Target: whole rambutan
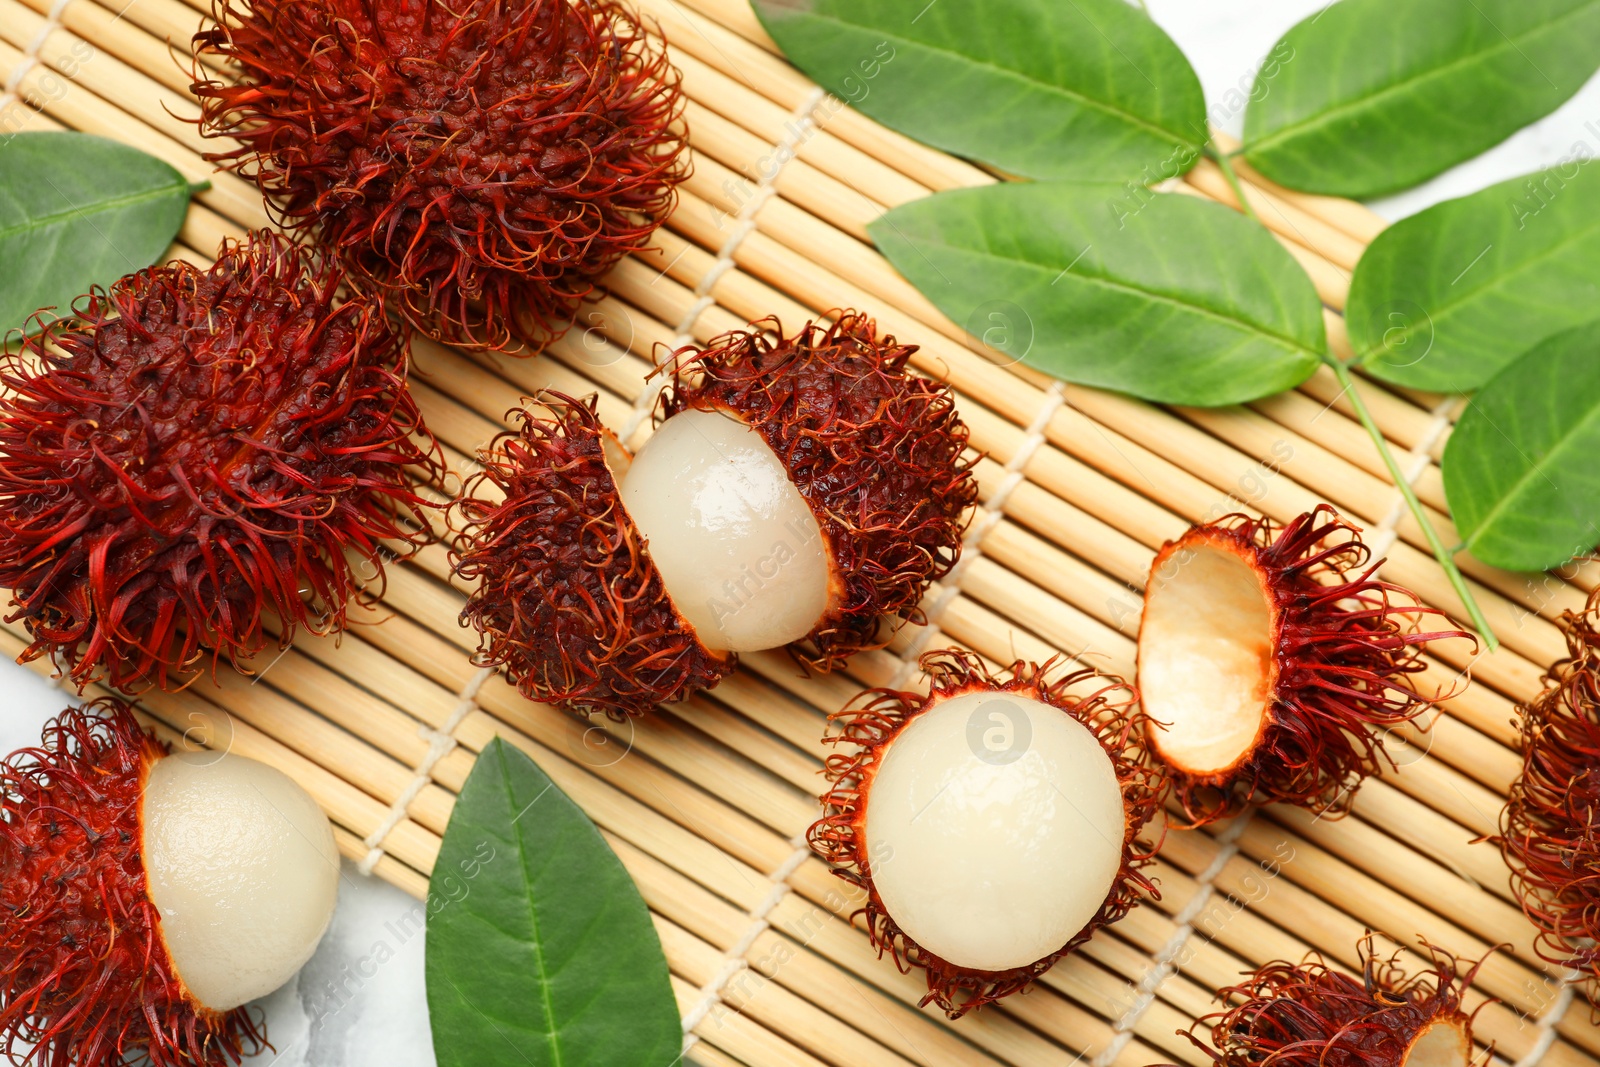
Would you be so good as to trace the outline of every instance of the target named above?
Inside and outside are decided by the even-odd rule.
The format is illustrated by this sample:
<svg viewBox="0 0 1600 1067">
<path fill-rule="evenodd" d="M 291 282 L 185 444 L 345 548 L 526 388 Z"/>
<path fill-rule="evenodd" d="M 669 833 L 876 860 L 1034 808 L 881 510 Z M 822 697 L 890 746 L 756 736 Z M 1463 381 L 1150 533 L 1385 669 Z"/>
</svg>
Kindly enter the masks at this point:
<svg viewBox="0 0 1600 1067">
<path fill-rule="evenodd" d="M 1179 1031 L 1220 1067 L 1463 1067 L 1473 1061 L 1472 1016 L 1462 1011 L 1462 999 L 1481 962 L 1463 972 L 1454 956 L 1426 945 L 1434 965 L 1433 972 L 1408 976 L 1395 956 L 1383 961 L 1375 956 L 1370 933 L 1359 946 L 1363 974 L 1358 978 L 1334 971 L 1315 953 L 1298 966 L 1285 962 L 1269 962 L 1240 984 L 1218 990 L 1217 999 L 1233 1006 L 1198 1021 L 1210 1025 L 1209 1046 L 1191 1031 Z"/>
<path fill-rule="evenodd" d="M 1419 652 L 1427 642 L 1466 635 L 1456 630 L 1416 632 L 1414 617 L 1441 614 L 1420 604 L 1413 593 L 1374 577 L 1383 560 L 1372 562 L 1357 530 L 1324 504 L 1283 526 L 1237 514 L 1193 528 L 1158 551 L 1150 571 L 1138 644 L 1138 684 L 1145 714 L 1151 719 L 1150 748 L 1170 768 L 1185 815 L 1197 825 L 1235 812 L 1247 803 L 1283 801 L 1336 813 L 1346 810 L 1360 781 L 1379 771 L 1386 756 L 1383 735 L 1417 717 L 1442 699 L 1420 695 L 1409 677 L 1426 669 Z"/>
<path fill-rule="evenodd" d="M 1497 840 L 1509 865 L 1525 913 L 1539 931 L 1534 946 L 1543 959 L 1573 969 L 1584 977 L 1590 999 L 1600 1004 L 1600 629 L 1600 594 L 1594 594 L 1582 613 L 1566 612 L 1558 623 L 1567 638 L 1568 656 L 1552 665 L 1542 693 L 1518 710 L 1524 768 L 1511 787 Z"/>
<path fill-rule="evenodd" d="M 370 300 L 336 300 L 339 274 L 280 237 L 264 232 L 241 244 L 228 243 L 208 271 L 180 262 L 141 271 L 79 301 L 70 317 L 50 322 L 0 362 L 0 577 L 32 639 L 23 659 L 51 655 L 81 686 L 100 676 L 119 689 L 182 684 L 204 653 L 240 664 L 264 645 L 263 613 L 278 615 L 285 647 L 301 625 L 323 633 L 344 627 L 347 603 L 359 591 L 353 560 L 380 571 L 390 544 L 420 546 L 423 536 L 396 513 L 421 503 L 410 478 L 440 478 L 440 464 L 406 384 L 405 344 Z"/>
<path fill-rule="evenodd" d="M 935 1002 L 953 1018 L 1025 988 L 1103 926 L 1120 920 L 1143 894 L 1159 897 L 1143 872 L 1157 848 L 1140 837 L 1163 804 L 1168 783 L 1146 763 L 1131 690 L 1089 670 L 1063 674 L 1055 661 L 1038 666 L 1018 661 L 995 677 L 974 654 L 941 650 L 921 660 L 932 684 L 928 696 L 888 689 L 869 690 L 831 718 L 843 728 L 825 740 L 850 749 L 828 756 L 824 815 L 808 833 L 813 849 L 836 867 L 834 873 L 867 893 L 863 913 L 872 944 L 904 970 L 924 968 L 929 992 L 921 1003 Z"/>
<path fill-rule="evenodd" d="M 238 147 L 209 156 L 257 181 L 282 224 L 338 254 L 356 287 L 375 294 L 419 328 L 445 342 L 505 349 L 518 339 L 540 347 L 558 334 L 597 281 L 624 255 L 643 248 L 675 202 L 675 186 L 687 176 L 678 76 L 631 10 L 615 0 L 467 0 L 455 5 L 413 0 L 214 0 L 215 27 L 195 36 L 196 60 L 221 60 L 237 73 L 236 85 L 215 78 L 197 64 L 194 90 L 202 106 L 202 132 L 239 141 Z"/>
<path fill-rule="evenodd" d="M 0 760 L 0 1049 L 11 1062 L 88 1067 L 224 1065 L 265 1046 L 260 1020 L 240 1006 L 280 986 L 308 960 L 329 923 L 337 896 L 338 856 L 329 822 L 309 796 L 279 771 L 243 757 L 212 752 L 174 755 L 140 726 L 125 703 L 109 698 L 65 712 L 45 728 L 43 745 Z"/>
<path fill-rule="evenodd" d="M 484 470 L 468 485 L 457 504 L 463 528 L 456 573 L 477 585 L 461 618 L 482 634 L 481 661 L 502 666 L 528 698 L 616 716 L 643 711 L 713 684 L 733 667 L 737 652 L 788 646 L 801 663 L 829 670 L 857 651 L 886 643 L 890 617 L 913 620 L 926 587 L 953 566 L 976 487 L 963 454 L 968 434 L 945 387 L 906 371 L 912 348 L 878 336 L 871 319 L 846 311 L 830 326 L 810 322 L 793 336 L 739 330 L 678 354 L 674 381 L 662 395 L 657 431 L 633 458 L 601 427 L 591 407 L 565 397 L 547 396 L 544 414 L 517 412 L 520 428 L 500 436 L 484 454 Z"/>
</svg>

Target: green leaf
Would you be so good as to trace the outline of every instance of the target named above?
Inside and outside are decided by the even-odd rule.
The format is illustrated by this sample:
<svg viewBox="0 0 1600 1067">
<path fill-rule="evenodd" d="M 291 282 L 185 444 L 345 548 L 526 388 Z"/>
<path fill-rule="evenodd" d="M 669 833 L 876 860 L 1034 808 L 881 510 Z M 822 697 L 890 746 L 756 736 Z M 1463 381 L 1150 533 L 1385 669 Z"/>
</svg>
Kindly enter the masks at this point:
<svg viewBox="0 0 1600 1067">
<path fill-rule="evenodd" d="M 666 961 L 649 913 L 635 885 L 591 821 L 526 755 L 497 738 L 484 749 L 458 798 L 430 882 L 426 944 L 426 982 L 436 1057 L 441 1067 L 609 1067 L 620 1064 L 669 1067 L 679 1060 L 682 1032 Z"/>
<path fill-rule="evenodd" d="M 1562 563 L 1600 543 L 1600 394 L 1600 320 L 1546 339 L 1498 374 L 1469 405 L 1452 434 L 1443 457 L 1443 479 L 1451 511 L 1468 550 L 1488 564 L 1514 570 L 1544 570 Z"/>
<path fill-rule="evenodd" d="M 29 314 L 46 307 L 66 309 L 77 296 L 155 263 L 168 249 L 185 218 L 191 188 L 182 175 L 165 162 L 114 141 L 74 132 L 19 133 L 0 147 L 0 332 L 23 327 Z"/>
<path fill-rule="evenodd" d="M 1143 186 L 1189 170 L 1209 137 L 1203 95 L 1197 76 L 1178 47 L 1147 16 L 1119 0 L 753 0 L 757 15 L 789 59 L 824 87 L 886 125 L 936 147 L 1031 178 L 1127 181 Z"/>
<path fill-rule="evenodd" d="M 1001 355 L 1065 379 L 1167 403 L 1214 406 L 1245 401 L 1291 388 L 1314 372 L 1326 347 L 1321 305 L 1310 280 L 1290 256 L 1263 228 L 1224 206 L 1189 197 L 1149 193 L 1133 199 L 1119 186 L 1059 183 L 1009 183 L 942 193 L 898 207 L 868 226 L 872 237 L 895 266 L 948 316 Z"/>
<path fill-rule="evenodd" d="M 1375 376 L 1412 388 L 1457 393 L 1478 388 L 1540 339 L 1593 318 L 1600 307 L 1600 167 L 1575 163 L 1490 187 L 1470 196 L 1438 204 L 1387 229 L 1368 247 L 1353 276 L 1345 318 L 1356 355 Z"/>
<path fill-rule="evenodd" d="M 1493 146 L 1569 99 L 1600 66 L 1600 0 L 1342 0 L 1295 26 L 1282 39 L 1257 77 L 1245 123 L 1245 157 L 1259 172 L 1291 188 L 1352 197 L 1374 197 L 1414 186 Z"/>
</svg>

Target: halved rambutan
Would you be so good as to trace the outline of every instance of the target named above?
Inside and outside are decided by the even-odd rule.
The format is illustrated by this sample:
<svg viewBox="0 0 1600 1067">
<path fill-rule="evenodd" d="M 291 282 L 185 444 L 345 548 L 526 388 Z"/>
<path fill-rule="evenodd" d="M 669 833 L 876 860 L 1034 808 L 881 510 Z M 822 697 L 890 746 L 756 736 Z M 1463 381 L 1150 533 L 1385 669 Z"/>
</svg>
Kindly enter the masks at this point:
<svg viewBox="0 0 1600 1067">
<path fill-rule="evenodd" d="M 1497 840 L 1512 871 L 1513 883 L 1526 915 L 1539 931 L 1534 947 L 1543 959 L 1573 969 L 1583 977 L 1590 999 L 1600 1004 L 1600 629 L 1600 594 L 1593 594 L 1583 613 L 1565 612 L 1558 623 L 1567 638 L 1568 656 L 1552 665 L 1542 693 L 1518 710 L 1524 768 L 1511 787 Z"/>
<path fill-rule="evenodd" d="M 339 274 L 280 237 L 263 231 L 242 244 L 227 243 L 208 271 L 180 262 L 141 271 L 79 301 L 71 316 L 50 322 L 0 362 L 0 575 L 32 640 L 23 659 L 51 655 L 81 686 L 102 675 L 114 688 L 178 685 L 205 653 L 240 664 L 263 646 L 262 614 L 270 609 L 281 619 L 284 647 L 301 625 L 323 633 L 344 627 L 348 601 L 360 594 L 351 560 L 362 560 L 381 575 L 385 542 L 420 545 L 424 535 L 397 518 L 396 510 L 420 505 L 411 478 L 438 478 L 442 469 L 406 384 L 406 347 L 374 303 L 360 298 L 338 302 Z"/>
<path fill-rule="evenodd" d="M 265 1046 L 260 1020 L 241 1005 L 278 987 L 308 960 L 330 921 L 337 893 L 338 855 L 329 822 L 308 795 L 279 771 L 243 757 L 211 752 L 173 755 L 139 724 L 122 701 L 107 699 L 65 712 L 46 727 L 42 745 L 0 760 L 0 1051 L 15 1063 L 109 1067 L 145 1062 L 157 1067 L 221 1067 Z"/>
<path fill-rule="evenodd" d="M 678 79 L 661 46 L 650 41 L 633 10 L 614 0 L 467 0 L 448 6 L 425 0 L 214 0 L 215 27 L 195 36 L 196 83 L 205 135 L 236 139 L 238 147 L 209 156 L 255 180 L 284 226 L 316 239 L 343 261 L 354 285 L 375 294 L 422 330 L 449 343 L 504 348 L 519 339 L 540 346 L 557 335 L 599 278 L 628 253 L 643 248 L 675 202 L 675 186 L 687 176 Z M 197 61 L 224 61 L 239 76 L 236 85 L 212 77 Z"/>
<path fill-rule="evenodd" d="M 657 431 L 633 458 L 598 424 L 591 407 L 561 396 L 547 398 L 548 416 L 519 412 L 520 428 L 497 439 L 457 507 L 464 520 L 457 574 L 479 582 L 462 617 L 483 635 L 483 662 L 503 665 L 527 697 L 576 709 L 635 714 L 710 685 L 732 668 L 737 652 L 788 646 L 802 663 L 829 670 L 860 649 L 879 647 L 890 637 L 888 618 L 915 619 L 926 587 L 954 564 L 976 486 L 963 454 L 967 435 L 946 388 L 905 370 L 912 348 L 878 336 L 871 319 L 846 311 L 830 327 L 811 322 L 791 337 L 739 330 L 678 353 L 674 381 L 662 396 Z"/>
<path fill-rule="evenodd" d="M 1216 998 L 1233 1006 L 1198 1021 L 1210 1025 L 1209 1046 L 1191 1031 L 1179 1031 L 1220 1067 L 1257 1067 L 1267 1063 L 1283 1067 L 1469 1067 L 1473 1060 L 1472 1016 L 1462 1011 L 1462 999 L 1482 962 L 1462 971 L 1457 959 L 1437 948 L 1425 945 L 1433 961 L 1433 972 L 1408 976 L 1396 957 L 1377 959 L 1370 933 L 1359 946 L 1363 974 L 1358 978 L 1331 970 L 1320 956 L 1312 953 L 1303 963 L 1269 962 L 1244 982 L 1218 991 Z"/>
<path fill-rule="evenodd" d="M 947 650 L 926 655 L 921 662 L 932 683 L 928 696 L 888 689 L 869 690 L 831 718 L 843 728 L 825 740 L 850 749 L 828 756 L 824 815 L 809 831 L 812 848 L 836 867 L 834 873 L 867 893 L 862 912 L 872 944 L 904 970 L 924 968 L 929 992 L 921 1003 L 935 1002 L 953 1018 L 1025 988 L 1102 926 L 1120 920 L 1142 895 L 1160 896 L 1143 872 L 1157 848 L 1140 837 L 1163 803 L 1167 782 L 1144 761 L 1139 720 L 1129 712 L 1134 696 L 1121 682 L 1087 671 L 1063 672 L 1057 660 L 1038 666 L 1018 661 L 996 677 L 972 654 Z"/>
<path fill-rule="evenodd" d="M 1386 755 L 1383 735 L 1435 706 L 1440 698 L 1420 695 L 1409 677 L 1425 669 L 1419 651 L 1427 642 L 1466 635 L 1452 629 L 1417 633 L 1414 618 L 1442 613 L 1423 607 L 1409 591 L 1373 577 L 1382 560 L 1372 563 L 1357 530 L 1324 504 L 1283 526 L 1237 514 L 1192 529 L 1157 552 L 1147 583 L 1138 646 L 1138 684 L 1145 714 L 1151 719 L 1150 748 L 1170 768 L 1185 815 L 1198 824 L 1238 811 L 1245 803 L 1283 801 L 1336 813 L 1346 809 L 1360 780 L 1379 771 Z"/>
<path fill-rule="evenodd" d="M 463 522 L 463 546 L 456 559 L 456 575 L 476 585 L 460 618 L 482 635 L 479 663 L 504 667 L 509 680 L 528 698 L 620 718 L 715 684 L 733 665 L 733 657 L 706 650 L 675 609 L 637 528 L 621 504 L 611 463 L 625 464 L 629 457 L 595 415 L 594 404 L 547 392 L 540 413 L 525 408 L 511 413 L 519 428 L 500 435 L 482 455 L 483 469 L 467 483 L 455 505 Z"/>
</svg>

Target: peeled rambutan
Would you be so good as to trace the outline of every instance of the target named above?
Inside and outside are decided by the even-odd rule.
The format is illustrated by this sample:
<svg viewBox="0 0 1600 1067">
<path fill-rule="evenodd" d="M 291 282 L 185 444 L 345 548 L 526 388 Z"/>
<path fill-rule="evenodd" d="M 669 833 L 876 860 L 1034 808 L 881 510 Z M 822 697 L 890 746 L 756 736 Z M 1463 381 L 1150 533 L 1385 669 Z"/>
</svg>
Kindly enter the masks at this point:
<svg viewBox="0 0 1600 1067">
<path fill-rule="evenodd" d="M 1544 960 L 1571 968 L 1584 978 L 1590 1000 L 1600 1003 L 1600 629 L 1600 594 L 1594 594 L 1582 613 L 1566 612 L 1558 623 L 1567 639 L 1568 657 L 1553 664 L 1541 694 L 1518 710 L 1524 768 L 1511 787 L 1497 840 L 1511 869 L 1513 885 L 1531 922 L 1538 928 L 1535 949 Z"/>
<path fill-rule="evenodd" d="M 675 202 L 675 186 L 687 176 L 678 78 L 660 45 L 650 42 L 634 11 L 615 0 L 468 0 L 448 6 L 425 0 L 214 0 L 215 27 L 195 36 L 196 60 L 221 60 L 237 72 L 237 84 L 217 80 L 197 65 L 194 91 L 201 102 L 203 133 L 238 140 L 239 147 L 207 156 L 257 181 L 283 226 L 318 240 L 342 260 L 355 287 L 374 293 L 423 331 L 445 342 L 504 349 L 519 339 L 539 347 L 554 338 L 603 274 L 628 253 L 642 249 Z"/>
<path fill-rule="evenodd" d="M 527 697 L 582 712 L 637 713 L 713 684 L 734 666 L 737 652 L 787 646 L 803 664 L 830 670 L 856 651 L 883 646 L 890 636 L 887 618 L 914 619 L 927 586 L 954 565 L 976 486 L 963 454 L 968 436 L 946 388 L 905 370 L 912 348 L 878 336 L 871 319 L 846 311 L 830 326 L 810 322 L 793 336 L 739 330 L 714 339 L 705 350 L 681 349 L 673 382 L 661 397 L 658 429 L 634 458 L 599 424 L 590 406 L 559 395 L 546 397 L 545 414 L 513 413 L 521 427 L 496 439 L 457 505 L 463 528 L 456 573 L 478 583 L 461 618 L 482 634 L 481 661 L 502 666 Z"/>
<path fill-rule="evenodd" d="M 834 873 L 867 893 L 863 914 L 873 946 L 903 969 L 924 968 L 929 992 L 921 1003 L 935 1002 L 953 1018 L 1026 988 L 1062 957 L 1126 914 L 1143 894 L 1159 897 L 1143 872 L 1157 848 L 1140 837 L 1165 800 L 1167 783 L 1144 759 L 1140 722 L 1130 711 L 1134 695 L 1121 683 L 1086 670 L 1063 674 L 1055 661 L 1038 666 L 1018 661 L 995 677 L 974 654 L 946 650 L 925 655 L 921 663 L 932 684 L 928 696 L 888 689 L 869 690 L 831 718 L 843 728 L 825 740 L 850 748 L 828 756 L 824 815 L 809 831 L 812 848 L 836 867 Z"/>
<path fill-rule="evenodd" d="M 1298 966 L 1283 961 L 1266 964 L 1243 983 L 1218 990 L 1218 1000 L 1235 1002 L 1230 1008 L 1198 1020 L 1210 1025 L 1209 1046 L 1191 1031 L 1179 1031 L 1220 1067 L 1257 1067 L 1267 1063 L 1283 1067 L 1469 1067 L 1473 1059 L 1472 1016 L 1461 1011 L 1463 997 L 1481 963 L 1463 972 L 1454 956 L 1426 945 L 1434 965 L 1432 972 L 1409 976 L 1394 957 L 1385 960 L 1375 957 L 1370 934 L 1359 945 L 1363 974 L 1359 979 L 1330 969 L 1315 953 Z"/>
<path fill-rule="evenodd" d="M 1374 578 L 1377 567 L 1355 529 L 1324 504 L 1283 526 L 1237 514 L 1193 528 L 1158 551 L 1147 582 L 1138 647 L 1138 684 L 1145 714 L 1151 719 L 1150 747 L 1173 774 L 1177 799 L 1196 825 L 1236 812 L 1247 803 L 1283 801 L 1336 813 L 1345 810 L 1361 780 L 1379 771 L 1386 757 L 1383 735 L 1435 706 L 1440 698 L 1420 695 L 1409 677 L 1426 669 L 1419 652 L 1427 642 L 1466 635 L 1453 629 L 1417 633 L 1414 618 L 1441 613 L 1421 605 L 1410 591 Z"/>
<path fill-rule="evenodd" d="M 330 921 L 337 895 L 338 855 L 329 822 L 309 796 L 281 772 L 243 757 L 212 752 L 169 755 L 166 746 L 142 728 L 124 702 L 108 698 L 61 714 L 46 727 L 41 747 L 17 752 L 0 762 L 0 1049 L 14 1062 L 86 1067 L 224 1065 L 265 1046 L 260 1020 L 241 1006 L 279 987 L 308 960 Z"/>
<path fill-rule="evenodd" d="M 240 664 L 263 646 L 262 614 L 271 609 L 281 620 L 285 647 L 299 626 L 327 633 L 344 627 L 348 600 L 360 594 L 352 560 L 381 572 L 385 540 L 419 546 L 423 537 L 395 513 L 420 504 L 411 479 L 443 477 L 406 382 L 406 346 L 372 301 L 335 299 L 340 275 L 282 238 L 263 231 L 242 244 L 228 243 L 208 271 L 181 262 L 145 269 L 79 301 L 70 317 L 49 322 L 0 364 L 0 584 L 13 590 L 14 613 L 33 637 L 23 659 L 50 655 L 81 685 L 101 676 L 118 689 L 179 685 L 205 653 Z"/>
</svg>

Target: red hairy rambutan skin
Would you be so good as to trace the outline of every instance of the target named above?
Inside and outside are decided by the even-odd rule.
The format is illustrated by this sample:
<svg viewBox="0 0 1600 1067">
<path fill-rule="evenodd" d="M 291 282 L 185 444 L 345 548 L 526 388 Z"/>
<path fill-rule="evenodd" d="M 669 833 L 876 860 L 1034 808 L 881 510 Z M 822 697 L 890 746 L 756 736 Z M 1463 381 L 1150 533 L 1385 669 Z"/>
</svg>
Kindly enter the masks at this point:
<svg viewBox="0 0 1600 1067">
<path fill-rule="evenodd" d="M 626 254 L 642 249 L 675 203 L 675 186 L 688 175 L 678 77 L 659 43 L 651 43 L 634 11 L 615 0 L 466 0 L 453 6 L 418 0 L 214 0 L 215 27 L 195 36 L 196 61 L 224 61 L 239 75 L 234 85 L 197 66 L 195 86 L 205 135 L 236 139 L 239 147 L 207 156 L 257 181 L 284 227 L 317 240 L 340 257 L 357 288 L 374 293 L 423 331 L 448 343 L 504 349 L 519 339 L 540 347 L 558 335 L 596 281 Z"/>
<path fill-rule="evenodd" d="M 454 505 L 463 533 L 454 561 L 456 576 L 476 584 L 460 619 L 480 633 L 479 665 L 502 666 L 523 696 L 583 713 L 598 711 L 618 720 L 713 685 L 734 667 L 735 656 L 708 651 L 674 607 L 638 529 L 621 504 L 616 479 L 604 456 L 608 434 L 595 413 L 595 397 L 584 402 L 556 393 L 544 394 L 541 413 L 523 407 L 508 414 L 519 426 L 500 435 L 482 454 L 483 470 L 469 481 Z"/>
<path fill-rule="evenodd" d="M 1385 960 L 1375 957 L 1370 933 L 1359 946 L 1363 973 L 1361 979 L 1331 970 L 1315 953 L 1298 965 L 1277 961 L 1266 964 L 1240 984 L 1218 990 L 1217 999 L 1233 1006 L 1198 1020 L 1211 1026 L 1209 1046 L 1191 1031 L 1179 1031 L 1220 1067 L 1402 1067 L 1416 1037 L 1435 1024 L 1449 1026 L 1465 1062 L 1471 1054 L 1471 1016 L 1462 1012 L 1462 1000 L 1482 961 L 1462 973 L 1456 957 L 1425 944 L 1434 964 L 1431 972 L 1408 976 L 1395 956 Z"/>
<path fill-rule="evenodd" d="M 159 1067 L 232 1064 L 266 1046 L 260 1024 L 243 1008 L 214 1014 L 190 999 L 173 967 L 161 934 L 159 914 L 149 897 L 142 857 L 142 790 L 149 767 L 168 753 L 165 746 L 140 726 L 127 703 L 109 697 L 65 712 L 46 726 L 41 747 L 19 751 L 0 762 L 0 1048 L 11 1062 L 64 1067 L 120 1067 L 146 1063 Z M 22 1052 L 17 1042 L 37 1045 L 31 1054 Z"/>
<path fill-rule="evenodd" d="M 865 917 L 867 932 L 880 957 L 887 953 L 903 973 L 916 966 L 925 969 L 928 991 L 918 1006 L 935 1003 L 952 1019 L 1027 988 L 1061 958 L 1077 949 L 1102 927 L 1121 920 L 1142 896 L 1161 897 L 1143 869 L 1152 863 L 1160 845 L 1140 838 L 1162 807 L 1169 787 L 1164 775 L 1146 762 L 1141 720 L 1132 712 L 1135 696 L 1121 681 L 1088 670 L 1060 673 L 1060 658 L 1037 665 L 1018 660 L 995 676 L 976 654 L 948 648 L 923 655 L 920 665 L 931 681 L 929 695 L 883 688 L 864 691 L 848 707 L 828 717 L 841 728 L 823 739 L 828 744 L 852 746 L 827 756 L 825 772 L 831 787 L 821 798 L 824 814 L 807 832 L 812 849 L 831 864 L 835 875 L 866 892 L 866 903 L 853 917 Z M 1056 707 L 1088 728 L 1108 754 L 1121 791 L 1126 817 L 1121 864 L 1108 895 L 1091 921 L 1060 949 L 1028 965 L 1001 971 L 982 971 L 956 965 L 923 948 L 898 926 L 873 884 L 866 823 L 872 785 L 886 747 L 919 714 L 941 701 L 975 691 L 1015 694 Z M 1086 697 L 1070 691 L 1095 678 L 1106 684 Z"/>
<path fill-rule="evenodd" d="M 1384 560 L 1373 561 L 1357 530 L 1325 503 L 1284 525 L 1236 513 L 1190 529 L 1184 536 L 1163 546 L 1151 567 L 1152 584 L 1163 571 L 1182 566 L 1184 550 L 1203 544 L 1223 546 L 1240 555 L 1261 577 L 1274 596 L 1276 677 L 1264 725 L 1254 743 L 1233 766 L 1217 773 L 1192 774 L 1168 761 L 1177 799 L 1194 826 L 1238 813 L 1248 803 L 1285 802 L 1322 811 L 1334 817 L 1346 813 L 1361 781 L 1394 762 L 1385 749 L 1385 735 L 1433 709 L 1450 694 L 1427 697 L 1416 690 L 1411 677 L 1427 669 L 1420 651 L 1430 641 L 1470 636 L 1458 630 L 1417 631 L 1415 619 L 1443 614 L 1420 604 L 1412 592 L 1374 576 Z M 1152 731 L 1152 750 L 1162 759 L 1160 731 Z"/>
<path fill-rule="evenodd" d="M 1582 613 L 1565 612 L 1559 622 L 1568 643 L 1568 656 L 1552 665 L 1542 692 L 1532 702 L 1521 707 L 1519 721 L 1524 762 L 1522 772 L 1512 784 L 1497 840 L 1507 860 L 1525 913 L 1539 931 L 1534 947 L 1543 959 L 1573 969 L 1583 976 L 1590 1000 L 1600 1002 L 1600 834 L 1600 629 L 1600 594 L 1594 594 Z"/>
<path fill-rule="evenodd" d="M 917 348 L 878 334 L 873 319 L 854 311 L 834 311 L 832 326 L 810 321 L 789 337 L 774 317 L 715 338 L 703 349 L 680 349 L 673 384 L 662 393 L 658 422 L 688 408 L 730 412 L 759 433 L 781 461 L 820 525 L 830 553 L 831 587 L 828 610 L 806 639 L 814 647 L 790 646 L 798 661 L 825 671 L 841 666 L 855 652 L 883 647 L 892 635 L 884 620 L 921 621 L 920 602 L 929 585 L 955 565 L 977 485 L 964 454 L 969 436 L 946 385 L 909 373 L 906 363 Z"/>
<path fill-rule="evenodd" d="M 442 478 L 442 466 L 406 384 L 406 347 L 374 303 L 358 298 L 336 303 L 339 274 L 282 238 L 263 231 L 242 244 L 227 243 L 209 271 L 179 261 L 141 271 L 79 301 L 72 316 L 49 323 L 0 362 L 0 582 L 13 590 L 14 613 L 33 637 L 23 659 L 50 655 L 82 686 L 100 676 L 117 689 L 181 685 L 209 646 L 213 670 L 222 656 L 239 665 L 264 645 L 263 614 L 269 609 L 280 618 L 285 648 L 299 626 L 330 633 L 345 626 L 347 602 L 362 593 L 351 560 L 363 561 L 381 575 L 385 542 L 419 547 L 425 538 L 395 513 L 422 504 L 411 478 Z"/>
</svg>

